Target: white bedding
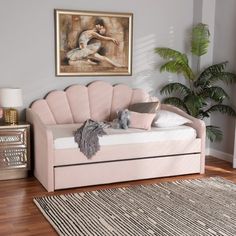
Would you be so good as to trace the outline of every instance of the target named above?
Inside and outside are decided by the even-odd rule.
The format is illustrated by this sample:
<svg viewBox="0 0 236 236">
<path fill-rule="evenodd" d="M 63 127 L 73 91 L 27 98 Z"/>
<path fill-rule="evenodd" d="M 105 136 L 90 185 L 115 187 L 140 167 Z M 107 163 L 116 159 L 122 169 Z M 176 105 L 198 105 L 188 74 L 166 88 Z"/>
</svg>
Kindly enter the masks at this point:
<svg viewBox="0 0 236 236">
<path fill-rule="evenodd" d="M 153 128 L 149 131 L 137 129 L 129 129 L 125 130 L 119 129 L 113 129 L 109 128 L 105 130 L 107 134 L 102 137 L 99 137 L 99 142 L 101 146 L 113 145 L 124 144 L 143 143 L 156 142 L 168 140 L 192 140 L 196 138 L 196 130 L 190 127 L 182 125 L 184 126 L 173 127 L 169 128 Z M 74 141 L 74 137 L 73 133 L 82 125 L 76 124 L 72 124 L 68 125 L 47 126 L 52 130 L 54 139 L 54 149 L 78 148 L 78 144 Z"/>
</svg>

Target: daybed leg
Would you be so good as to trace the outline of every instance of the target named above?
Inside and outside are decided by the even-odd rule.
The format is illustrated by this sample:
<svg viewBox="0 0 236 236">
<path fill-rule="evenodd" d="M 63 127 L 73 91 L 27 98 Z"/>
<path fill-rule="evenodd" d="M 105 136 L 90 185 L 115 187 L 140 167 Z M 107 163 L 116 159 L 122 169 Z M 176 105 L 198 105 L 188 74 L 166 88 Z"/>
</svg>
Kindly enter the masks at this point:
<svg viewBox="0 0 236 236">
<path fill-rule="evenodd" d="M 48 192 L 54 192 L 55 188 L 54 190 L 54 169 L 51 169 L 50 167 L 50 174 L 48 176 L 47 188 L 46 188 Z"/>
<path fill-rule="evenodd" d="M 200 169 L 200 174 L 205 174 L 205 153 L 203 154 L 201 154 L 201 158 Z"/>
</svg>

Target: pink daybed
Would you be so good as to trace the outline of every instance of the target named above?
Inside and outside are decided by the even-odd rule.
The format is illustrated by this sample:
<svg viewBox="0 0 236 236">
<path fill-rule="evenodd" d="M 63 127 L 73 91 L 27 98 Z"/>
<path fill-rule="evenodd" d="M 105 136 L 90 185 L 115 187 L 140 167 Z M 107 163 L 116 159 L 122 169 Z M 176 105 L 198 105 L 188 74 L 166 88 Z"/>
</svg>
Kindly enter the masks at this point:
<svg viewBox="0 0 236 236">
<path fill-rule="evenodd" d="M 190 119 L 193 122 L 187 126 L 182 126 L 170 128 L 153 128 L 149 131 L 134 129 L 123 130 L 111 129 L 106 130 L 108 134 L 100 138 L 101 150 L 89 160 L 81 153 L 73 139 L 73 132 L 86 120 L 90 118 L 97 121 L 108 121 L 114 119 L 117 110 L 126 108 L 131 104 L 148 101 L 151 100 L 150 96 L 141 89 L 133 89 L 121 84 L 113 86 L 108 83 L 101 81 L 95 81 L 87 86 L 77 85 L 72 85 L 64 91 L 53 91 L 48 94 L 45 99 L 40 99 L 34 102 L 26 112 L 27 120 L 33 125 L 34 139 L 34 174 L 36 177 L 48 191 L 67 188 L 143 179 L 197 173 L 204 173 L 205 159 L 205 127 L 204 122 L 188 115 L 179 109 L 169 105 L 162 105 L 161 109 L 172 111 Z"/>
</svg>

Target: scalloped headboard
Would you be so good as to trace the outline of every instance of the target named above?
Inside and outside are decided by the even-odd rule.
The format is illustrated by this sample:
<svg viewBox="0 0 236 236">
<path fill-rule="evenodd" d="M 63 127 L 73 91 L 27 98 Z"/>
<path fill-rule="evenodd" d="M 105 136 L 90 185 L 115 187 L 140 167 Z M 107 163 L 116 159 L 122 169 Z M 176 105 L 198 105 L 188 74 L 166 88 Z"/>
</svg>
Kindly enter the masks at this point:
<svg viewBox="0 0 236 236">
<path fill-rule="evenodd" d="M 79 85 L 73 85 L 69 87 L 64 91 L 52 91 L 47 95 L 45 99 L 41 99 L 37 100 L 31 105 L 31 109 L 38 114 L 44 124 L 50 125 L 53 124 L 58 124 L 81 123 L 88 119 L 92 119 L 98 121 L 106 121 L 115 119 L 116 111 L 127 108 L 132 104 L 140 102 L 146 102 L 150 100 L 150 96 L 142 89 L 133 89 L 124 84 L 120 84 L 113 86 L 107 82 L 99 81 L 95 81 L 87 86 Z"/>
</svg>

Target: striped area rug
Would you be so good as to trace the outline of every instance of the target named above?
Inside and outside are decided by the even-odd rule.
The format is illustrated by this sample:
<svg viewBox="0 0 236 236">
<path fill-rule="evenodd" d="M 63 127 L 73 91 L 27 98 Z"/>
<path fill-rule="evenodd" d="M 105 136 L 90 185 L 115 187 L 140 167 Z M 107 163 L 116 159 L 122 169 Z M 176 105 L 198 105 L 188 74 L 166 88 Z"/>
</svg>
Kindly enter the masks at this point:
<svg viewBox="0 0 236 236">
<path fill-rule="evenodd" d="M 48 196 L 35 198 L 34 202 L 59 234 L 69 236 L 78 235 L 89 236 L 91 235 L 96 236 L 119 235 L 124 236 L 128 235 L 135 236 L 155 235 L 166 236 L 236 236 L 236 185 L 233 183 L 222 178 L 205 178 L 207 179 L 187 180 L 150 185 L 144 185 L 125 188 L 112 189 L 55 196 Z"/>
</svg>

